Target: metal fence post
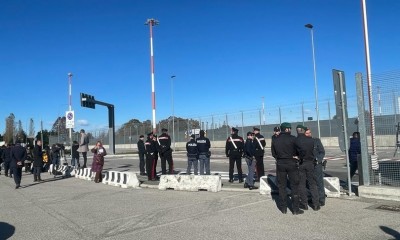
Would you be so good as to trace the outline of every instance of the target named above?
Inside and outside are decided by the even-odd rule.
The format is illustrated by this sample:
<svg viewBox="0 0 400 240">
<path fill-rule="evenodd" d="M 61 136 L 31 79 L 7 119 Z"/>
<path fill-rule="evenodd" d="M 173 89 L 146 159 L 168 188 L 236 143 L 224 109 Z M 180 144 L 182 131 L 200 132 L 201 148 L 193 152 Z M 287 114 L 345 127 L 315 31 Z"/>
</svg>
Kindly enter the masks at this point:
<svg viewBox="0 0 400 240">
<path fill-rule="evenodd" d="M 360 185 L 370 185 L 369 159 L 368 154 L 368 147 L 367 136 L 365 114 L 364 94 L 363 90 L 362 75 L 361 73 L 356 73 L 356 86 L 358 114 L 358 119 L 359 123 L 358 123 L 360 135 L 361 151 L 361 168 L 359 168 L 360 181 Z"/>
</svg>

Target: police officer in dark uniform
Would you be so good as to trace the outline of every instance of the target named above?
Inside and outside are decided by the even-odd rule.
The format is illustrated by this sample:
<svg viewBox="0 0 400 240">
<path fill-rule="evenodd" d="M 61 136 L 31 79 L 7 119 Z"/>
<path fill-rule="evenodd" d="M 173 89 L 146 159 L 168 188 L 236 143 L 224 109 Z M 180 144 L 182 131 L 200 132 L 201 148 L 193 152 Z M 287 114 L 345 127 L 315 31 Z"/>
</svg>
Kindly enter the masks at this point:
<svg viewBox="0 0 400 240">
<path fill-rule="evenodd" d="M 276 139 L 278 137 L 279 137 L 280 132 L 280 128 L 278 125 L 276 128 L 275 126 L 273 130 L 274 132 L 274 133 L 271 138 L 271 141 L 275 141 L 273 140 Z"/>
<path fill-rule="evenodd" d="M 313 208 L 316 211 L 320 210 L 319 198 L 314 170 L 314 159 L 315 161 L 314 152 L 314 141 L 312 137 L 308 137 L 304 134 L 307 128 L 299 124 L 296 128 L 298 133 L 298 135 L 295 142 L 297 150 L 299 154 L 300 163 L 299 168 L 299 174 L 300 180 L 299 185 L 300 207 L 305 210 L 308 210 L 308 200 L 307 193 L 306 182 L 308 182 L 312 200 Z"/>
<path fill-rule="evenodd" d="M 204 170 L 206 175 L 210 175 L 210 158 L 211 154 L 210 149 L 211 146 L 210 141 L 206 136 L 205 138 L 205 132 L 204 130 L 200 130 L 200 137 L 196 139 L 197 147 L 199 155 L 200 173 L 200 175 L 204 175 Z"/>
<path fill-rule="evenodd" d="M 251 190 L 256 189 L 258 188 L 254 186 L 254 173 L 256 166 L 256 161 L 254 156 L 256 150 L 255 146 L 254 139 L 253 140 L 254 135 L 252 132 L 248 132 L 246 141 L 244 145 L 244 154 L 248 168 L 248 174 L 246 178 L 246 180 L 244 184 L 244 188 L 248 188 Z"/>
<path fill-rule="evenodd" d="M 22 175 L 22 168 L 25 160 L 27 156 L 27 153 L 25 148 L 21 146 L 21 141 L 17 139 L 15 146 L 11 148 L 11 152 L 10 153 L 11 157 L 11 161 L 10 165 L 14 178 L 16 185 L 15 189 L 18 189 L 20 186 Z"/>
<path fill-rule="evenodd" d="M 199 174 L 198 173 L 198 159 L 199 155 L 198 148 L 195 138 L 195 136 L 196 135 L 192 134 L 190 140 L 186 144 L 187 155 L 188 159 L 187 174 L 190 174 L 192 166 L 193 164 L 194 174 L 195 175 Z"/>
<path fill-rule="evenodd" d="M 299 209 L 299 203 L 298 186 L 299 182 L 298 161 L 296 158 L 297 154 L 295 143 L 296 138 L 291 135 L 291 124 L 286 122 L 285 122 L 280 125 L 281 133 L 273 142 L 272 140 L 271 149 L 272 156 L 276 159 L 277 169 L 277 176 L 279 192 L 279 200 L 280 198 L 279 206 L 282 213 L 287 214 L 287 194 L 286 190 L 287 184 L 287 176 L 290 182 L 291 188 L 291 195 L 293 211 L 293 214 L 296 215 L 304 213 L 303 211 Z"/>
<path fill-rule="evenodd" d="M 160 154 L 161 160 L 161 162 L 162 174 L 166 174 L 166 162 L 168 162 L 169 168 L 169 174 L 173 174 L 173 162 L 171 144 L 171 139 L 169 135 L 167 134 L 168 130 L 164 128 L 162 129 L 162 133 L 158 138 L 159 148 L 158 150 Z"/>
<path fill-rule="evenodd" d="M 146 151 L 144 143 L 144 136 L 142 135 L 140 135 L 139 140 L 137 143 L 138 152 L 139 158 L 139 163 L 140 175 L 144 176 L 146 175 L 145 170 L 145 153 Z"/>
<path fill-rule="evenodd" d="M 325 205 L 325 190 L 323 177 L 324 177 L 323 169 L 323 165 L 326 164 L 326 160 L 324 160 L 325 154 L 325 150 L 321 141 L 319 138 L 313 138 L 314 142 L 314 148 L 315 166 L 314 171 L 316 179 L 317 186 L 319 199 L 319 203 L 321 207 Z M 305 133 L 306 137 L 312 137 L 311 129 L 307 129 Z"/>
<path fill-rule="evenodd" d="M 233 178 L 234 166 L 235 162 L 238 172 L 239 183 L 243 182 L 241 165 L 242 165 L 241 159 L 243 155 L 244 143 L 244 141 L 242 137 L 238 136 L 238 129 L 232 127 L 231 132 L 231 137 L 229 137 L 226 141 L 225 152 L 227 157 L 229 157 L 229 182 L 233 184 Z"/>
<path fill-rule="evenodd" d="M 147 134 L 147 139 L 145 143 L 146 157 L 146 170 L 148 178 L 148 180 L 153 181 L 157 180 L 156 179 L 155 161 L 156 161 L 155 157 L 156 153 L 156 143 L 153 139 L 153 134 L 152 132 Z"/>
<path fill-rule="evenodd" d="M 265 140 L 263 135 L 260 134 L 260 129 L 256 127 L 253 128 L 254 137 L 255 155 L 257 176 L 256 181 L 259 181 L 261 177 L 265 175 L 264 164 L 263 160 L 264 154 L 264 148 L 266 144 Z"/>
<path fill-rule="evenodd" d="M 41 171 L 43 167 L 43 155 L 42 144 L 41 140 L 37 140 L 36 145 L 34 148 L 33 153 L 33 160 L 34 158 L 33 164 L 33 168 L 34 182 L 42 181 L 41 176 Z"/>
</svg>

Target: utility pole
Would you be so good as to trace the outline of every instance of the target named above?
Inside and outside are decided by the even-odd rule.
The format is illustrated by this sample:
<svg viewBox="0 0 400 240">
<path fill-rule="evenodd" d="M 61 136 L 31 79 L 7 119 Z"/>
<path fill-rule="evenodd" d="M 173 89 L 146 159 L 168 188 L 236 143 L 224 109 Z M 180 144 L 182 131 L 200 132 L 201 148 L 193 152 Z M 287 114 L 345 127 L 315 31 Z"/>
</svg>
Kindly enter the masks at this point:
<svg viewBox="0 0 400 240">
<path fill-rule="evenodd" d="M 154 63 L 153 44 L 153 26 L 160 24 L 158 23 L 160 22 L 154 19 L 147 19 L 147 22 L 146 20 L 145 25 L 149 25 L 150 33 L 150 49 L 151 77 L 152 98 L 152 119 L 153 133 L 156 133 L 156 101 L 155 92 L 154 73 Z"/>
</svg>

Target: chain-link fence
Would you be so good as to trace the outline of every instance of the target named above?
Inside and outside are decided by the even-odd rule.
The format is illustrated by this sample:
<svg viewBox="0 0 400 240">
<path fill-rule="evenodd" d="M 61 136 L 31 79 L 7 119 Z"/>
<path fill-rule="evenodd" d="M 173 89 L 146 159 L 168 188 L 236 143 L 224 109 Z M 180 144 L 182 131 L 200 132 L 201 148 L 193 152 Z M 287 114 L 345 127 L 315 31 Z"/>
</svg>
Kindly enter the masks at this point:
<svg viewBox="0 0 400 240">
<path fill-rule="evenodd" d="M 369 102 L 368 81 L 365 75 L 362 79 L 363 87 L 365 112 L 366 118 L 366 133 L 368 137 L 368 149 L 361 149 L 368 151 L 369 159 L 370 184 L 377 185 L 381 185 L 400 186 L 400 161 L 398 157 L 400 153 L 399 149 L 400 145 L 398 136 L 399 132 L 400 118 L 400 71 L 377 74 L 371 76 L 371 83 L 370 88 L 373 101 Z M 373 108 L 371 114 L 369 109 L 370 103 Z M 372 125 L 375 131 L 373 135 Z M 373 116 L 373 121 L 370 120 Z"/>
</svg>

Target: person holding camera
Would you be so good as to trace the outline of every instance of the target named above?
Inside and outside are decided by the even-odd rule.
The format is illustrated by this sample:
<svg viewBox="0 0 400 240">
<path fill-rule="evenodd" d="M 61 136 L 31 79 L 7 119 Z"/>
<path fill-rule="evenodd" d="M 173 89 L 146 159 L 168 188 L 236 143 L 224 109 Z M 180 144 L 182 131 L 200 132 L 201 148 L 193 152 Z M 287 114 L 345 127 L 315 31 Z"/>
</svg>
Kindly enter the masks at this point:
<svg viewBox="0 0 400 240">
<path fill-rule="evenodd" d="M 93 152 L 93 156 L 92 169 L 91 167 L 92 172 L 95 172 L 95 180 L 94 178 L 95 183 L 98 183 L 102 181 L 102 172 L 104 164 L 104 156 L 108 155 L 107 154 L 107 153 L 101 142 L 102 141 L 97 141 L 97 142 L 94 148 L 91 149 L 92 154 Z"/>
</svg>

